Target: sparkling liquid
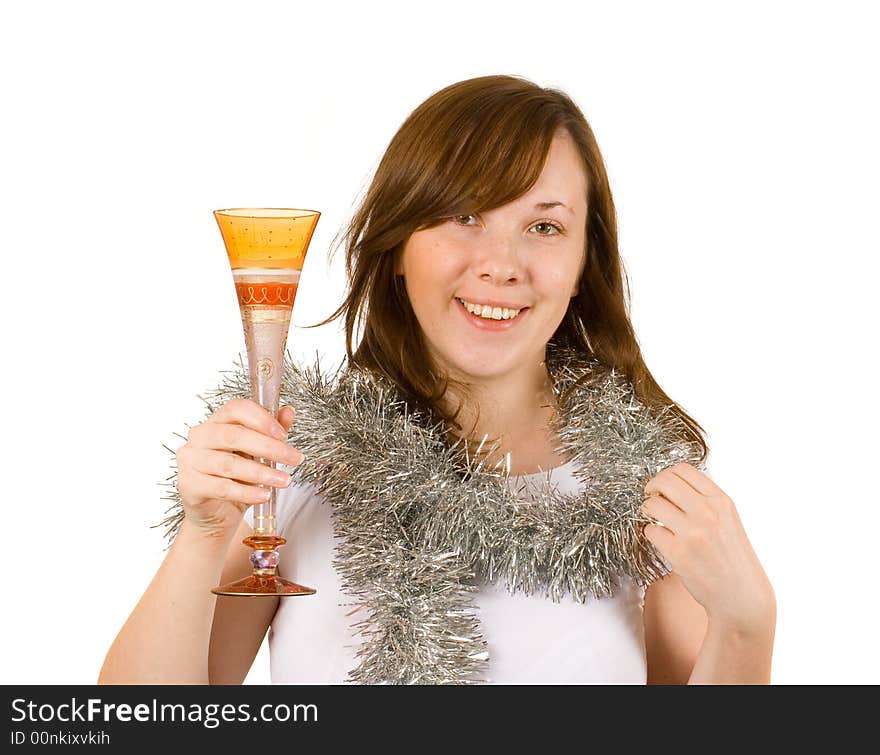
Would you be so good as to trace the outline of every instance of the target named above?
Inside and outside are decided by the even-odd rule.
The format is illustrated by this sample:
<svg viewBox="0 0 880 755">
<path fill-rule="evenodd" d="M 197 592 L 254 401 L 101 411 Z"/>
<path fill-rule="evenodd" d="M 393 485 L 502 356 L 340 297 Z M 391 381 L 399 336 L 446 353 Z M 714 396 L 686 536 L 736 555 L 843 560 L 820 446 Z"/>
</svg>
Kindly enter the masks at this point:
<svg viewBox="0 0 880 755">
<path fill-rule="evenodd" d="M 284 356 L 292 311 L 301 271 L 289 270 L 233 269 L 233 275 L 243 326 L 248 358 L 252 398 L 273 414 L 277 415 Z"/>
<path fill-rule="evenodd" d="M 283 362 L 292 311 L 300 275 L 299 270 L 233 269 L 233 275 L 243 326 L 248 358 L 251 398 L 277 418 L 278 413 Z M 275 512 L 275 488 L 270 487 L 271 497 L 269 502 L 254 506 L 254 534 L 273 535 L 276 529 Z M 255 457 L 258 462 L 274 468 L 274 460 Z"/>
</svg>

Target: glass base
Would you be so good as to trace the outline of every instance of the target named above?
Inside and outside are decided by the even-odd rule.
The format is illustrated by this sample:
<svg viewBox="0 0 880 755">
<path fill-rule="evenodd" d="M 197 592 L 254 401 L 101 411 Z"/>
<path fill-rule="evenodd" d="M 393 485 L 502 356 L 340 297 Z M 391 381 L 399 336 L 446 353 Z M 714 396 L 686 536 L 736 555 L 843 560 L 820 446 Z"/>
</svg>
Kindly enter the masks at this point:
<svg viewBox="0 0 880 755">
<path fill-rule="evenodd" d="M 316 594 L 316 589 L 300 585 L 275 575 L 263 575 L 253 574 L 241 580 L 214 588 L 210 591 L 216 595 L 239 596 L 277 596 L 281 597 Z"/>
</svg>

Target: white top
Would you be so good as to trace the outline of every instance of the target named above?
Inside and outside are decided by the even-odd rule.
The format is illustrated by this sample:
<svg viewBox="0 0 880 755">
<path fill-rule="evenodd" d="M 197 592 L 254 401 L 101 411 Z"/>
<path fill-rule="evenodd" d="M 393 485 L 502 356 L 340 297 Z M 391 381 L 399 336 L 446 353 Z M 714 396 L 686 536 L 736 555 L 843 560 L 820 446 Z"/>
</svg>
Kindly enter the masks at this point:
<svg viewBox="0 0 880 755">
<path fill-rule="evenodd" d="M 595 599 L 591 594 L 583 604 L 565 594 L 558 603 L 541 594 L 508 593 L 503 577 L 496 582 L 483 584 L 472 595 L 479 612 L 481 632 L 488 644 L 489 666 L 479 677 L 495 684 L 646 684 L 646 658 L 643 623 L 644 589 L 623 576 L 613 597 Z M 289 541 L 280 548 L 279 575 L 316 589 L 315 595 L 281 599 L 268 634 L 272 683 L 341 684 L 360 661 L 355 654 L 363 639 L 350 628 L 362 611 L 351 597 L 341 592 L 340 579 L 332 565 L 335 543 L 329 502 L 309 483 L 278 490 L 276 507 L 277 531 Z M 548 471 L 509 479 L 521 496 L 528 497 L 529 486 L 547 474 L 561 493 L 574 493 L 580 486 L 571 462 Z M 252 526 L 252 509 L 247 509 L 246 519 Z"/>
</svg>

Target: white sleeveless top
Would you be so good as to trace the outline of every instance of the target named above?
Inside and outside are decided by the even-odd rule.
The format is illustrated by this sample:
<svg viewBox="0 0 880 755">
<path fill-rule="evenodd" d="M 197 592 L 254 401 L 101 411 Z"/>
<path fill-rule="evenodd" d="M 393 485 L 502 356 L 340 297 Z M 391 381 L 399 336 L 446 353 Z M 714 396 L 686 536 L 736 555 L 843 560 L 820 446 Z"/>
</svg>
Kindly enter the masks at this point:
<svg viewBox="0 0 880 755">
<path fill-rule="evenodd" d="M 647 676 L 643 621 L 644 589 L 623 575 L 613 596 L 595 599 L 591 594 L 583 604 L 565 594 L 558 603 L 541 594 L 508 593 L 503 577 L 492 583 L 481 584 L 473 596 L 489 654 L 489 667 L 478 677 L 495 684 L 645 684 Z M 281 599 L 268 633 L 272 683 L 309 684 L 342 684 L 361 660 L 354 655 L 363 640 L 351 630 L 363 609 L 355 605 L 354 599 L 341 591 L 340 580 L 333 566 L 335 540 L 331 516 L 331 504 L 309 483 L 278 490 L 276 508 L 278 533 L 289 541 L 280 550 L 280 575 L 316 589 L 315 595 Z M 528 488 L 547 474 L 561 493 L 575 493 L 580 487 L 571 462 L 547 471 L 509 479 L 521 497 L 528 498 Z M 252 527 L 252 508 L 244 516 Z"/>
</svg>

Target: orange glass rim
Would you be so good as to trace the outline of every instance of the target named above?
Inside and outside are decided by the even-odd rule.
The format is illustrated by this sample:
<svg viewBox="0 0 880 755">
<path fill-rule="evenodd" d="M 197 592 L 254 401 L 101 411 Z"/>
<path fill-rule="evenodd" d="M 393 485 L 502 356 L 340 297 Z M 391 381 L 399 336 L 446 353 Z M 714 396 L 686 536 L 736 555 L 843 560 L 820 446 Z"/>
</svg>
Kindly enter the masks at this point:
<svg viewBox="0 0 880 755">
<path fill-rule="evenodd" d="M 228 208 L 213 211 L 217 215 L 223 215 L 231 217 L 256 218 L 265 218 L 306 217 L 312 215 L 320 215 L 319 211 L 303 209 L 285 208 Z"/>
</svg>

